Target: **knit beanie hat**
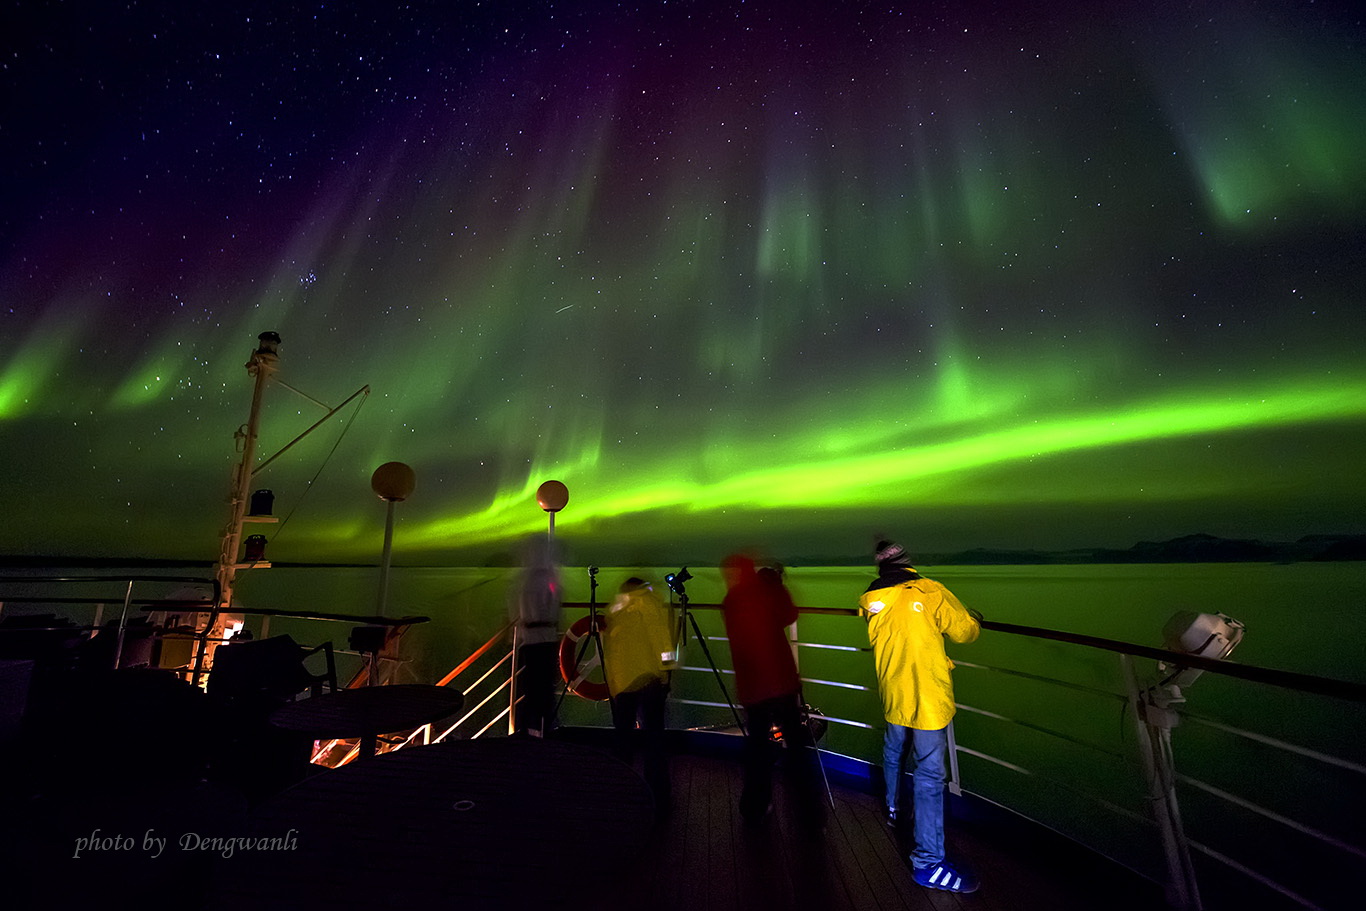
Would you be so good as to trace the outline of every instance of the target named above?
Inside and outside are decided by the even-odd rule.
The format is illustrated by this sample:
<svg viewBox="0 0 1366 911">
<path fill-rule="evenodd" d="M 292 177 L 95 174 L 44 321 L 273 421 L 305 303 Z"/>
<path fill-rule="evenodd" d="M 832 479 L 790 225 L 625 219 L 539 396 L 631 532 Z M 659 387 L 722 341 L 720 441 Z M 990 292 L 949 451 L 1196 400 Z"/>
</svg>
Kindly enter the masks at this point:
<svg viewBox="0 0 1366 911">
<path fill-rule="evenodd" d="M 879 567 L 890 566 L 900 566 L 911 567 L 911 560 L 899 544 L 884 540 L 877 544 L 875 550 L 875 562 Z"/>
</svg>

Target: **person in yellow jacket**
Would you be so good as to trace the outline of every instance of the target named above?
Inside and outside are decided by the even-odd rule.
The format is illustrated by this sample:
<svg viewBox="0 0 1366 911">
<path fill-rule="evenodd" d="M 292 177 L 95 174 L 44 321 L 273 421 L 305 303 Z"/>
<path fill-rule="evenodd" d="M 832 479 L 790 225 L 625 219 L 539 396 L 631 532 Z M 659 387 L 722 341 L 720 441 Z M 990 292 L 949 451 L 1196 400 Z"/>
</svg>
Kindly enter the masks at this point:
<svg viewBox="0 0 1366 911">
<path fill-rule="evenodd" d="M 658 800 L 665 801 L 670 793 L 664 742 L 666 700 L 669 687 L 671 662 L 675 648 L 676 622 L 674 608 L 665 605 L 646 581 L 633 577 L 622 584 L 618 595 L 609 606 L 602 630 L 603 668 L 612 703 L 613 724 L 617 732 L 616 754 L 624 761 L 630 762 L 637 737 L 643 739 L 644 769 L 646 779 Z"/>
<path fill-rule="evenodd" d="M 886 724 L 883 765 L 888 825 L 896 826 L 904 756 L 909 742 L 915 765 L 912 778 L 915 849 L 911 856 L 914 880 L 920 885 L 952 892 L 972 892 L 978 887 L 974 877 L 946 863 L 944 848 L 943 791 L 946 778 L 948 726 L 955 712 L 951 675 L 953 665 L 944 651 L 944 635 L 958 643 L 973 642 L 980 633 L 980 623 L 945 586 L 916 572 L 902 547 L 884 540 L 877 545 L 875 559 L 880 574 L 859 599 L 860 611 L 867 621 Z"/>
</svg>

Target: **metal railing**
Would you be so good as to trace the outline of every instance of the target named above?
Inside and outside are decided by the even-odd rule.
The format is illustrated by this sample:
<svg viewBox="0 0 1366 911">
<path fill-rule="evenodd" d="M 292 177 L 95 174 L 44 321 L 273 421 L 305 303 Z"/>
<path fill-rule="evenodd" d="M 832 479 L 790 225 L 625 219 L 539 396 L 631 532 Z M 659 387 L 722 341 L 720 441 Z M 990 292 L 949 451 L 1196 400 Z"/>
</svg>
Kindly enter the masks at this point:
<svg viewBox="0 0 1366 911">
<path fill-rule="evenodd" d="M 986 620 L 978 644 L 949 648 L 955 664 L 958 716 L 951 730 L 950 791 L 988 801 L 1071 838 L 1165 886 L 1169 905 L 1186 910 L 1278 901 L 1286 907 L 1325 911 L 1346 905 L 1348 875 L 1366 856 L 1355 820 L 1366 788 L 1366 763 L 1290 734 L 1216 717 L 1220 708 L 1266 705 L 1265 720 L 1272 729 L 1294 719 L 1271 707 L 1283 703 L 1339 721 L 1345 731 L 1358 730 L 1366 719 L 1366 685 L 1192 656 L 1143 645 Z M 793 637 L 806 699 L 830 725 L 822 750 L 828 758 L 870 775 L 881 758 L 881 710 L 864 626 L 853 609 L 805 608 Z M 686 661 L 674 682 L 671 704 L 687 715 L 682 726 L 729 728 L 711 667 Z M 1205 672 L 1211 677 L 1195 686 L 1188 703 L 1160 690 L 1157 671 L 1139 665 L 1149 659 Z M 1249 774 L 1220 760 L 1233 752 L 1229 740 L 1256 746 L 1267 769 Z M 726 645 L 715 605 L 694 603 L 707 643 Z M 984 660 L 966 659 L 982 642 L 1009 643 Z M 722 679 L 733 680 L 726 647 L 713 647 Z M 821 636 L 822 617 L 851 621 L 836 635 Z M 1296 794 L 1317 792 L 1316 807 L 1300 806 Z M 579 706 L 575 714 L 593 724 L 594 712 Z M 1314 734 L 1314 727 L 1301 724 L 1299 734 Z M 566 603 L 566 612 L 588 606 Z"/>
<path fill-rule="evenodd" d="M 1311 790 L 1302 781 L 1324 777 L 1315 765 L 1333 769 L 1342 793 L 1361 795 L 1366 765 L 1278 737 L 1217 721 L 1190 712 L 1188 699 L 1211 710 L 1250 700 L 1268 705 L 1263 723 L 1278 723 L 1267 692 L 1249 692 L 1248 687 L 1263 687 L 1296 700 L 1318 701 L 1315 712 L 1327 718 L 1343 712 L 1361 715 L 1366 687 L 1353 683 L 1190 656 L 1134 644 L 987 621 L 983 629 L 1032 644 L 1061 643 L 1101 665 L 1107 652 L 1122 687 L 1086 686 L 1048 674 L 1030 674 L 1044 689 L 1080 691 L 1082 705 L 1104 719 L 1106 703 L 1129 717 L 1130 740 L 1122 724 L 1113 738 L 1077 736 L 990 711 L 982 705 L 1001 688 L 988 685 L 960 686 L 963 713 L 957 752 L 980 760 L 969 774 L 959 773 L 959 786 L 1016 810 L 1010 796 L 1026 778 L 1043 779 L 1041 791 L 1064 792 L 1077 798 L 1062 805 L 1080 809 L 1090 805 L 1112 821 L 1107 826 L 1075 825 L 1071 809 L 1050 819 L 1046 811 L 1024 814 L 1092 846 L 1165 886 L 1171 906 L 1191 909 L 1240 904 L 1227 898 L 1232 890 L 1255 904 L 1274 896 L 1288 906 L 1322 910 L 1342 901 L 1345 871 L 1364 856 L 1360 847 L 1267 804 L 1296 804 L 1277 791 Z M 1039 733 L 1109 772 L 1067 775 L 1077 767 L 1059 763 L 1047 771 L 1009 762 L 993 744 L 1018 738 L 1020 728 Z M 1220 678 L 1199 684 L 1188 694 L 1174 693 L 1139 667 L 1139 658 L 1196 669 Z M 1218 758 L 1230 752 L 1229 736 L 1249 740 L 1272 751 L 1252 774 Z M 1006 770 L 995 788 L 976 784 L 983 762 Z M 1219 732 L 1221 739 L 1191 743 L 1190 733 L 1173 733 L 1182 724 Z M 959 667 L 1022 675 L 1001 663 L 979 664 L 957 660 Z M 1216 775 L 1243 781 L 1215 784 L 1206 779 Z M 1278 844 L 1280 849 L 1260 850 L 1256 841 Z M 1293 769 L 1276 782 L 1273 768 Z M 1311 809 L 1304 804 L 1291 812 L 1306 815 Z M 1095 828 L 1110 830 L 1098 838 L 1090 835 Z M 1222 693 L 1205 692 L 1217 682 Z M 1293 848 L 1287 843 L 1292 835 L 1300 842 Z"/>
<path fill-rule="evenodd" d="M 332 689 L 337 688 L 334 655 L 345 655 L 358 663 L 346 687 L 362 686 L 405 663 L 398 655 L 400 641 L 406 629 L 429 620 L 421 616 L 390 617 L 357 615 L 305 609 L 268 609 L 235 605 L 228 611 L 219 609 L 219 592 L 215 578 L 156 574 L 98 575 L 36 575 L 0 576 L 0 656 L 19 655 L 39 656 L 47 666 L 55 657 L 62 668 L 78 660 L 78 666 L 94 670 L 138 666 L 145 663 L 179 675 L 197 687 L 212 673 L 204 658 L 209 648 L 230 640 L 212 634 L 216 617 L 226 613 L 259 619 L 261 639 L 266 637 L 272 618 L 382 628 L 384 641 L 366 650 L 335 648 L 329 639 L 303 652 L 303 658 L 323 653 Z M 173 660 L 155 653 L 129 656 L 124 648 L 126 635 L 145 638 L 158 645 L 169 641 L 194 643 L 192 651 Z M 313 762 L 331 767 L 354 759 L 360 740 L 327 740 L 314 745 Z M 152 614 L 160 612 L 192 618 L 193 627 L 161 627 L 140 623 L 134 612 Z M 193 589 L 195 597 L 150 597 L 138 593 L 154 586 L 164 591 L 176 585 Z M 115 644 L 94 663 L 78 656 L 106 636 L 115 637 Z M 114 605 L 120 606 L 117 621 L 104 615 Z M 50 608 L 62 608 L 62 614 L 40 612 Z"/>
<path fill-rule="evenodd" d="M 515 671 L 509 624 L 498 631 L 438 681 L 436 685 L 462 688 L 465 710 L 456 720 L 438 731 L 432 722 L 395 737 L 380 738 L 377 744 L 377 753 L 391 752 L 408 746 L 433 744 L 449 739 L 475 739 L 497 730 L 498 723 L 510 717 L 514 696 L 502 702 L 499 697 L 512 693 Z M 355 760 L 360 754 L 359 741 L 338 739 L 316 743 L 312 761 L 316 764 L 339 767 Z"/>
<path fill-rule="evenodd" d="M 467 739 L 475 739 L 492 731 L 499 722 L 510 717 L 516 701 L 514 685 L 517 675 L 511 632 L 514 626 L 508 623 L 439 681 L 437 685 L 449 685 L 457 678 L 483 661 L 486 669 L 462 691 L 468 705 L 472 695 L 478 696 L 477 690 L 488 689 L 463 715 L 431 741 L 437 742 L 456 735 L 464 725 L 476 719 L 483 724 L 474 733 L 468 734 Z M 506 692 L 508 696 L 506 705 L 496 701 Z M 506 650 L 499 647 L 506 644 Z"/>
<path fill-rule="evenodd" d="M 207 610 L 209 606 L 204 599 L 220 597 L 216 580 L 205 577 L 129 574 L 117 575 L 0 576 L 0 633 L 15 635 L 38 633 L 66 633 L 89 641 L 105 631 L 105 609 L 111 605 L 118 605 L 119 612 L 116 625 L 110 631 L 115 637 L 111 666 L 118 667 L 122 661 L 125 643 L 133 610 L 183 613 Z M 9 620 L 36 619 L 33 615 L 5 613 L 5 605 L 58 605 L 91 610 L 89 623 L 74 623 L 65 618 L 51 626 L 45 627 L 30 623 L 8 623 Z M 203 598 L 153 598 L 135 595 L 139 584 L 167 587 L 171 585 L 206 587 Z M 195 634 L 201 652 L 207 630 Z M 149 629 L 149 634 L 155 637 L 165 636 L 167 630 Z"/>
<path fill-rule="evenodd" d="M 1188 909 L 1280 902 L 1286 908 L 1334 911 L 1354 889 L 1351 873 L 1366 857 L 1358 824 L 1366 775 L 1358 731 L 1366 727 L 1366 685 L 1186 655 L 1132 643 L 984 620 L 981 640 L 967 647 L 951 646 L 959 711 L 952 730 L 950 790 L 998 805 L 1082 843 L 1166 887 L 1170 905 Z M 880 761 L 882 718 L 866 629 L 852 608 L 804 608 L 791 633 L 807 700 L 829 727 L 821 746 L 827 761 L 871 777 Z M 427 725 L 380 744 L 382 749 L 502 733 L 516 699 L 514 649 L 505 625 L 437 682 L 463 688 L 466 708 L 460 718 L 439 730 Z M 173 576 L 34 577 L 0 578 L 6 599 L 27 604 L 84 603 L 95 607 L 95 623 L 61 628 L 87 633 L 99 628 L 106 607 L 119 604 L 121 629 L 134 608 L 175 610 L 186 602 L 137 597 L 135 583 L 212 585 L 212 579 Z M 701 650 L 688 651 L 671 693 L 674 727 L 730 729 L 729 695 L 717 690 L 734 678 L 717 604 L 691 604 L 719 666 L 701 665 Z M 1151 660 L 1207 673 L 1184 702 L 1158 690 Z M 120 594 L 51 598 L 23 588 L 60 581 L 118 585 Z M 561 714 L 570 724 L 610 724 L 604 704 L 570 699 Z M 319 620 L 374 621 L 370 618 L 289 612 Z M 566 603 L 564 623 L 587 604 Z"/>
<path fill-rule="evenodd" d="M 366 674 L 377 673 L 380 665 L 394 661 L 387 652 L 397 651 L 396 641 L 409 626 L 429 622 L 426 616 L 393 617 L 357 615 L 307 609 L 269 609 L 233 604 L 229 610 L 221 608 L 217 581 L 210 577 L 150 574 L 104 575 L 54 575 L 0 576 L 0 645 L 45 632 L 54 642 L 64 635 L 84 646 L 107 634 L 116 637 L 108 663 L 114 669 L 125 665 L 125 638 L 136 634 L 159 644 L 172 640 L 193 642 L 192 653 L 184 663 L 158 662 L 158 667 L 182 674 L 194 685 L 201 685 L 212 664 L 208 660 L 213 648 L 231 639 L 226 635 L 214 636 L 217 620 L 227 614 L 259 619 L 259 638 L 266 638 L 272 618 L 380 627 L 385 631 L 384 647 L 368 652 L 327 647 L 336 654 L 358 657 L 363 663 L 357 678 L 347 685 L 358 685 Z M 148 618 L 133 617 L 134 612 L 189 618 L 190 626 L 148 626 Z M 150 597 L 137 594 L 138 587 L 159 586 L 164 590 L 176 584 L 187 589 L 183 597 Z M 65 607 L 64 615 L 33 613 L 32 608 Z M 117 622 L 104 616 L 111 604 L 119 607 Z M 53 625 L 45 626 L 35 623 L 51 616 Z M 74 622 L 66 614 L 82 615 Z"/>
</svg>

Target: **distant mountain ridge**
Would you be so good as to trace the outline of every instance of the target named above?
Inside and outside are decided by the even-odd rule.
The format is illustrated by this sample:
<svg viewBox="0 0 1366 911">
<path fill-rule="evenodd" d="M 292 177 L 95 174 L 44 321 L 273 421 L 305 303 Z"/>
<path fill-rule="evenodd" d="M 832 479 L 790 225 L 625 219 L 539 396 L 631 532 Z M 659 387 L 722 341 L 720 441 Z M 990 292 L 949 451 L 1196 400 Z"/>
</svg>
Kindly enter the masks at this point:
<svg viewBox="0 0 1366 911">
<path fill-rule="evenodd" d="M 1293 542 L 1269 542 L 1252 539 L 1233 539 L 1198 533 L 1158 542 L 1142 541 L 1126 549 L 1082 548 L 1057 551 L 1018 549 L 976 548 L 953 552 L 916 551 L 911 555 L 916 565 L 1028 565 L 1259 562 L 1278 563 L 1356 561 L 1366 560 L 1366 534 L 1319 534 L 1304 536 Z M 114 558 L 19 556 L 0 556 L 0 567 L 120 567 L 181 567 L 212 571 L 212 561 L 141 558 Z M 789 566 L 865 566 L 871 561 L 868 556 L 833 555 L 805 555 L 783 560 Z M 516 566 L 516 556 L 509 552 L 463 564 L 438 560 L 406 565 L 461 565 Z M 275 563 L 280 567 L 336 566 L 359 567 L 373 565 L 364 563 Z M 637 560 L 624 563 L 649 564 Z"/>
<path fill-rule="evenodd" d="M 978 548 L 954 552 L 912 554 L 916 563 L 924 565 L 1034 565 L 1112 563 L 1118 564 L 1240 562 L 1317 562 L 1366 560 L 1366 534 L 1325 534 L 1305 536 L 1293 542 L 1268 542 L 1251 539 L 1232 539 L 1197 533 L 1159 542 L 1142 541 L 1127 549 L 1083 548 L 1060 551 Z M 822 558 L 793 559 L 791 565 L 848 565 L 849 558 Z"/>
</svg>

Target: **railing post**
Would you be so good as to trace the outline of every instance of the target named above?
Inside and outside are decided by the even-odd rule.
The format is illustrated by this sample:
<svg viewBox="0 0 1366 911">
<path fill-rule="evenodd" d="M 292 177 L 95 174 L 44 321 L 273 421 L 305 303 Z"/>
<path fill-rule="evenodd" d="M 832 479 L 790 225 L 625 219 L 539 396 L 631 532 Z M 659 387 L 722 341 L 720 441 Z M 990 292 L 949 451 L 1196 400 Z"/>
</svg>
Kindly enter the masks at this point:
<svg viewBox="0 0 1366 911">
<path fill-rule="evenodd" d="M 508 731 L 509 737 L 516 732 L 516 724 L 517 686 L 519 667 L 518 661 L 519 657 L 520 623 L 516 623 L 513 628 L 512 645 L 512 654 L 510 664 Z"/>
<path fill-rule="evenodd" d="M 120 664 L 124 645 L 128 616 L 134 584 L 134 580 L 130 579 L 128 582 L 117 631 L 112 669 L 117 670 Z"/>
<path fill-rule="evenodd" d="M 957 754 L 954 724 L 950 722 L 946 728 L 947 742 L 948 774 L 946 783 L 949 793 L 955 796 L 962 796 L 962 791 Z"/>
<path fill-rule="evenodd" d="M 1202 906 L 1197 882 L 1175 792 L 1175 772 L 1170 746 L 1171 727 L 1175 722 L 1175 712 L 1168 707 L 1155 705 L 1149 692 L 1140 689 L 1131 657 L 1121 653 L 1120 658 L 1135 724 L 1139 750 L 1146 781 L 1148 800 L 1161 835 L 1168 876 L 1166 887 L 1168 904 L 1183 911 L 1201 911 Z"/>
</svg>

